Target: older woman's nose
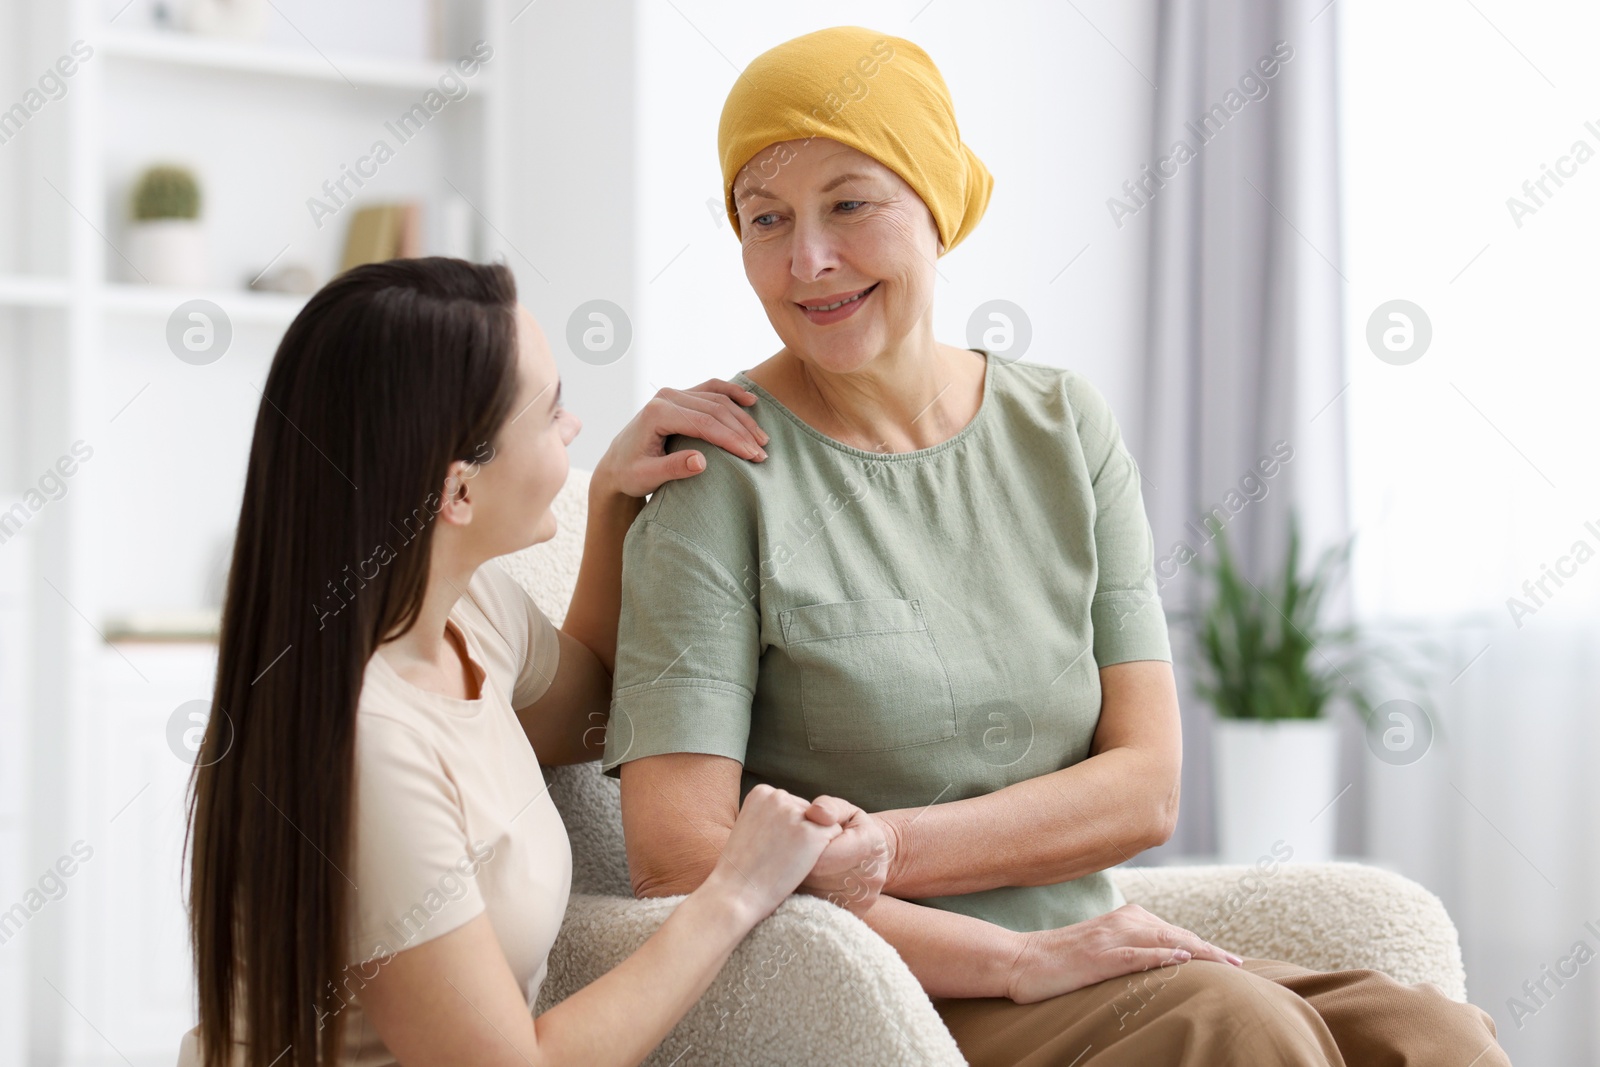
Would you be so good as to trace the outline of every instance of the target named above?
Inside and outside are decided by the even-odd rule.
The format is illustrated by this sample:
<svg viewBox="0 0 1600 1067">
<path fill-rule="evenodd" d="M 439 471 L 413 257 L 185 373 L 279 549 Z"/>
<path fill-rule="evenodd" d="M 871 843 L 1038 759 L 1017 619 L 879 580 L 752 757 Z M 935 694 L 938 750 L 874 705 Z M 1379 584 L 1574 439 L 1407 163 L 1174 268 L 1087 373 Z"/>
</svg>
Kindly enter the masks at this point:
<svg viewBox="0 0 1600 1067">
<path fill-rule="evenodd" d="M 819 224 L 797 221 L 792 232 L 791 257 L 791 271 L 795 278 L 802 281 L 810 281 L 824 276 L 826 272 L 839 266 L 836 240 Z"/>
</svg>

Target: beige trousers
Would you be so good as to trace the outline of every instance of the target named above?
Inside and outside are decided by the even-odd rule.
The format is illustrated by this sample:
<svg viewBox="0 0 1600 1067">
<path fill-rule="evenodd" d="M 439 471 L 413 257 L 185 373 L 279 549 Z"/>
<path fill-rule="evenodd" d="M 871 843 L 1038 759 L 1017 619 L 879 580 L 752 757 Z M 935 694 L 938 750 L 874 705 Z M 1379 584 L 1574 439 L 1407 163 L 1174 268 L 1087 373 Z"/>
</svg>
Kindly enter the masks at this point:
<svg viewBox="0 0 1600 1067">
<path fill-rule="evenodd" d="M 1320 972 L 1273 960 L 1245 958 L 1242 968 L 1199 959 L 1110 980 L 1033 1004 L 1020 1005 L 1004 998 L 933 998 L 934 1005 L 972 1067 L 1140 1067 L 1147 1065 L 1294 1067 L 1510 1067 L 1490 1015 L 1474 1005 L 1452 1001 L 1431 983 L 1403 985 L 1382 972 L 1366 969 Z"/>
</svg>

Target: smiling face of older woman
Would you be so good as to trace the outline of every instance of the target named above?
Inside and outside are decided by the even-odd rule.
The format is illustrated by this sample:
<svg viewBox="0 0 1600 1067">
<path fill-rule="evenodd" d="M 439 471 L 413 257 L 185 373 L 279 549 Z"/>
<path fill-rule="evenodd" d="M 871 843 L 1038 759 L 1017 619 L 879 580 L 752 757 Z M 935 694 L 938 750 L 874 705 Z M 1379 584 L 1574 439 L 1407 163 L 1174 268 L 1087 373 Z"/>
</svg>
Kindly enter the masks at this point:
<svg viewBox="0 0 1600 1067">
<path fill-rule="evenodd" d="M 781 142 L 763 151 L 743 167 L 732 186 L 740 224 L 746 274 L 778 335 L 792 354 L 823 371 L 849 374 L 883 355 L 912 355 L 933 350 L 931 311 L 937 257 L 944 250 L 933 217 L 919 196 L 891 169 L 860 151 L 826 138 Z"/>
</svg>

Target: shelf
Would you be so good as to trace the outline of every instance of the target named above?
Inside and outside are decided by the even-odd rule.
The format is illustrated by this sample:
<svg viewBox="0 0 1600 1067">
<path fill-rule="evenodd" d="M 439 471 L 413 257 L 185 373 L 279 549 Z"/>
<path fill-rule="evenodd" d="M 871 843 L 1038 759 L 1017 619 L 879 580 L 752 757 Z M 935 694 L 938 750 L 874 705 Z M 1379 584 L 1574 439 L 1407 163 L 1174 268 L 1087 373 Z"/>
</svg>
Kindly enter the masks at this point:
<svg viewBox="0 0 1600 1067">
<path fill-rule="evenodd" d="M 69 303 L 70 289 L 65 279 L 38 276 L 18 275 L 0 275 L 0 306 L 35 307 L 64 307 Z"/>
<path fill-rule="evenodd" d="M 110 283 L 101 288 L 103 304 L 108 313 L 142 316 L 167 316 L 182 303 L 196 298 L 209 300 L 223 308 L 233 323 L 288 324 L 309 299 L 308 295 L 237 289 L 195 289 L 124 283 Z"/>
<path fill-rule="evenodd" d="M 307 302 L 309 295 L 238 289 L 195 289 L 124 283 L 109 283 L 100 287 L 97 296 L 106 313 L 140 316 L 166 316 L 185 301 L 197 298 L 207 299 L 223 307 L 233 322 L 287 325 Z M 45 308 L 66 308 L 74 301 L 73 288 L 63 279 L 22 275 L 0 275 L 0 307 Z"/>
<path fill-rule="evenodd" d="M 299 50 L 190 35 L 179 32 L 124 32 L 107 34 L 99 44 L 107 56 L 130 60 L 185 65 L 198 68 L 349 85 L 365 88 L 423 91 L 438 88 L 438 78 L 450 67 L 451 60 L 399 60 L 343 55 L 328 56 L 314 50 Z M 475 82 L 467 99 L 483 91 L 483 85 Z"/>
</svg>

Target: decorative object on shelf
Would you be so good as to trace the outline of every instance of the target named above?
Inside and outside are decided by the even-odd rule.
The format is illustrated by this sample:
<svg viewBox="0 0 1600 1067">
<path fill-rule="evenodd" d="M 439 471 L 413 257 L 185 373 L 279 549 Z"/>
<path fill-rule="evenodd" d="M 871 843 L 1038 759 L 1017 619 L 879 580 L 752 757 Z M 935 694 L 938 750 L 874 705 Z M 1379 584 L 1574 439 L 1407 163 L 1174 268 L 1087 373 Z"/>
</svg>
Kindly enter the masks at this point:
<svg viewBox="0 0 1600 1067">
<path fill-rule="evenodd" d="M 239 39 L 254 39 L 262 36 L 266 23 L 267 0 L 181 0 L 181 22 L 185 30 L 198 34 Z"/>
<path fill-rule="evenodd" d="M 308 295 L 320 288 L 316 274 L 306 265 L 295 263 L 288 263 L 276 266 L 246 282 L 246 288 L 258 291 Z"/>
<path fill-rule="evenodd" d="M 204 225 L 200 218 L 201 198 L 198 183 L 192 171 L 177 164 L 158 164 L 145 169 L 135 186 L 132 199 L 132 224 L 130 228 L 129 257 L 144 281 L 154 285 L 198 286 L 207 284 L 209 271 Z"/>
<path fill-rule="evenodd" d="M 182 611 L 160 611 L 138 612 L 109 618 L 105 622 L 103 631 L 106 642 L 174 642 L 178 643 L 215 642 L 220 631 L 220 608 L 202 608 Z"/>
<path fill-rule="evenodd" d="M 421 254 L 420 219 L 420 204 L 407 201 L 370 206 L 360 209 L 350 223 L 340 267 L 340 273 L 356 265 L 398 258 L 412 258 Z"/>
<path fill-rule="evenodd" d="M 106 8 L 106 15 L 114 17 L 114 27 L 121 32 L 135 32 L 141 30 L 155 30 L 165 32 L 181 32 L 182 6 L 185 0 L 117 0 L 117 6 Z"/>
<path fill-rule="evenodd" d="M 1327 549 L 1307 577 L 1300 574 L 1301 541 L 1297 516 L 1291 512 L 1286 559 L 1279 574 L 1262 589 L 1243 574 L 1235 561 L 1223 529 L 1216 531 L 1217 562 L 1197 561 L 1206 586 L 1201 609 L 1195 616 L 1199 675 L 1195 689 L 1217 712 L 1213 741 L 1219 856 L 1222 862 L 1249 862 L 1281 839 L 1293 847 L 1296 860 L 1319 863 L 1333 858 L 1335 819 L 1331 808 L 1338 795 L 1339 724 L 1328 712 L 1340 702 L 1353 706 L 1369 725 L 1375 721 L 1373 694 L 1379 666 L 1415 685 L 1422 682 L 1400 650 L 1373 645 L 1357 625 L 1331 626 L 1324 618 L 1324 599 L 1347 565 L 1355 536 Z"/>
</svg>

